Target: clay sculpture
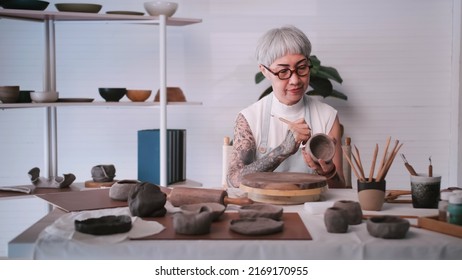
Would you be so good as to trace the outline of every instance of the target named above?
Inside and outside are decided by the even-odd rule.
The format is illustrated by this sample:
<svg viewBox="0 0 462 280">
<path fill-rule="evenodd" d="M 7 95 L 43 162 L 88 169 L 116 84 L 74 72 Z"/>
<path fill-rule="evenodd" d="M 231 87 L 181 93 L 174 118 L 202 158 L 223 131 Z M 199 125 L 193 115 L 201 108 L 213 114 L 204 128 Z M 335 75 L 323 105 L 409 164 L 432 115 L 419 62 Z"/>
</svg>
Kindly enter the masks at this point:
<svg viewBox="0 0 462 280">
<path fill-rule="evenodd" d="M 112 199 L 122 201 L 127 201 L 128 199 L 129 194 L 130 190 L 136 186 L 136 185 L 141 182 L 137 180 L 121 180 L 119 181 L 114 183 L 110 189 L 109 192 L 109 197 Z"/>
<path fill-rule="evenodd" d="M 212 209 L 208 206 L 202 206 L 198 212 L 186 211 L 178 212 L 173 215 L 173 226 L 176 233 L 182 234 L 193 235 L 206 234 L 210 232 L 211 225 L 213 220 L 213 216 Z"/>
<path fill-rule="evenodd" d="M 94 182 L 112 182 L 115 176 L 116 170 L 114 165 L 110 164 L 107 164 L 103 165 L 97 165 L 91 168 L 91 174 Z"/>
<path fill-rule="evenodd" d="M 74 174 L 70 173 L 66 174 L 63 174 L 63 177 L 58 176 L 49 178 L 41 177 L 40 174 L 40 169 L 37 167 L 33 167 L 28 173 L 29 176 L 33 185 L 38 188 L 64 188 L 68 187 L 73 183 L 76 178 Z"/>
</svg>

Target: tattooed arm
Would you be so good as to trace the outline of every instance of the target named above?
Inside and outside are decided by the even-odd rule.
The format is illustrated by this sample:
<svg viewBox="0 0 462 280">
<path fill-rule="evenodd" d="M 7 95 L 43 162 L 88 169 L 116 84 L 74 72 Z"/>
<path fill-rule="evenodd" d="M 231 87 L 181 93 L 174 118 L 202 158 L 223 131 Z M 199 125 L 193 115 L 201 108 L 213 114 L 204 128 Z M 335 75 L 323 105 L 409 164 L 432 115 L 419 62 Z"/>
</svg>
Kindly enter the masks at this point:
<svg viewBox="0 0 462 280">
<path fill-rule="evenodd" d="M 247 121 L 243 115 L 239 114 L 236 120 L 234 131 L 233 149 L 229 165 L 227 180 L 229 186 L 235 187 L 239 187 L 242 177 L 246 174 L 257 172 L 265 172 L 275 170 L 284 160 L 297 151 L 300 144 L 304 139 L 298 140 L 296 141 L 295 137 L 296 133 L 289 130 L 285 139 L 281 144 L 262 158 L 256 161 L 257 144 Z"/>
</svg>

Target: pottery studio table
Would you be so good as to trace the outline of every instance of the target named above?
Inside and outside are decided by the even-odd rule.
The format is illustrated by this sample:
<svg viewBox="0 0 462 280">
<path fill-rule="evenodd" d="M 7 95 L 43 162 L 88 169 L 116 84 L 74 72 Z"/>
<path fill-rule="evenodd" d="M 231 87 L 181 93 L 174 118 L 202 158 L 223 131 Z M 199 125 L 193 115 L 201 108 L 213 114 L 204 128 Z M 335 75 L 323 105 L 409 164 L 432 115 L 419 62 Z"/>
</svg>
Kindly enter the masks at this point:
<svg viewBox="0 0 462 280">
<path fill-rule="evenodd" d="M 16 259 L 180 259 L 311 259 L 325 260 L 384 259 L 462 259 L 462 239 L 448 235 L 412 226 L 404 239 L 389 240 L 372 237 L 367 231 L 365 220 L 359 225 L 350 226 L 346 234 L 333 234 L 326 231 L 323 218 L 323 212 L 337 200 L 357 200 L 356 190 L 329 190 L 324 193 L 321 201 L 302 204 L 284 206 L 284 213 L 299 216 L 301 221 L 299 227 L 305 227 L 311 238 L 278 239 L 259 237 L 240 239 L 212 239 L 200 236 L 183 239 L 131 240 L 112 243 L 84 242 L 47 233 L 43 230 L 64 215 L 72 215 L 57 208 L 10 242 L 8 246 L 9 258 Z M 363 211 L 364 215 L 381 215 L 430 216 L 437 215 L 437 209 L 414 209 L 411 204 L 385 203 L 381 211 Z M 229 205 L 226 214 L 236 214 L 237 206 Z M 95 211 L 120 211 L 120 208 L 93 210 Z M 417 219 L 411 218 L 411 225 L 417 224 Z M 284 231 L 294 231 L 290 227 L 286 226 Z"/>
</svg>

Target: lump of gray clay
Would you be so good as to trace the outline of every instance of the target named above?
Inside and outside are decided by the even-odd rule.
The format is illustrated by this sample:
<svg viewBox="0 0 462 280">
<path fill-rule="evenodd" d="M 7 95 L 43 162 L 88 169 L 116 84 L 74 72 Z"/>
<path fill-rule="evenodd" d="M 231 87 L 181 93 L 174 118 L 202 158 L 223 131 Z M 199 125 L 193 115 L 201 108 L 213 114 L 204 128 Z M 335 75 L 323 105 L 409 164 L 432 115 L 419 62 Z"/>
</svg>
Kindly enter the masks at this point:
<svg viewBox="0 0 462 280">
<path fill-rule="evenodd" d="M 148 182 L 140 182 L 134 187 L 130 190 L 128 198 L 128 205 L 132 216 L 145 217 L 158 217 L 165 216 L 166 212 L 165 204 L 167 200 L 167 197 L 165 193 L 161 191 L 159 186 L 152 184 Z"/>
<path fill-rule="evenodd" d="M 275 220 L 281 220 L 283 212 L 283 208 L 282 207 L 269 204 L 259 204 L 255 204 L 245 205 L 241 207 L 238 211 L 240 218 L 259 218 L 257 217 L 269 218 Z"/>
<path fill-rule="evenodd" d="M 385 215 L 383 216 L 379 216 L 373 217 L 367 220 L 366 225 L 367 223 L 367 230 L 371 236 L 387 239 L 401 239 L 405 237 L 408 231 L 411 223 L 407 220 L 396 216 Z"/>
<path fill-rule="evenodd" d="M 269 218 L 259 217 L 257 218 L 249 218 L 233 220 L 230 223 L 230 230 L 240 234 L 247 235 L 267 235 L 282 232 L 284 227 L 284 221 L 277 221 Z"/>
<path fill-rule="evenodd" d="M 30 178 L 33 185 L 38 188 L 64 188 L 68 187 L 75 181 L 76 177 L 73 173 L 63 174 L 63 177 L 59 176 L 57 176 L 50 178 L 46 178 L 42 176 L 40 176 L 40 170 L 38 167 L 34 167 L 28 172 L 29 178 Z"/>
<path fill-rule="evenodd" d="M 122 201 L 127 201 L 128 199 L 130 190 L 136 186 L 136 185 L 141 182 L 137 180 L 120 180 L 112 185 L 109 191 L 109 197 L 112 199 Z"/>
<path fill-rule="evenodd" d="M 173 215 L 173 226 L 176 233 L 189 235 L 193 235 L 206 234 L 210 232 L 211 225 L 213 220 L 213 214 L 210 207 L 204 205 L 199 212 L 194 212 L 188 211 L 178 212 Z"/>
<path fill-rule="evenodd" d="M 110 164 L 106 164 L 102 165 L 97 165 L 93 167 L 92 166 L 91 172 L 92 178 L 94 182 L 112 182 L 115 176 L 116 170 L 114 165 Z"/>
<path fill-rule="evenodd" d="M 334 203 L 333 207 L 336 207 L 341 208 L 346 210 L 348 220 L 348 224 L 350 225 L 354 225 L 361 224 L 362 222 L 362 216 L 363 216 L 361 207 L 359 203 L 360 202 L 355 201 L 345 200 L 339 200 Z"/>
</svg>

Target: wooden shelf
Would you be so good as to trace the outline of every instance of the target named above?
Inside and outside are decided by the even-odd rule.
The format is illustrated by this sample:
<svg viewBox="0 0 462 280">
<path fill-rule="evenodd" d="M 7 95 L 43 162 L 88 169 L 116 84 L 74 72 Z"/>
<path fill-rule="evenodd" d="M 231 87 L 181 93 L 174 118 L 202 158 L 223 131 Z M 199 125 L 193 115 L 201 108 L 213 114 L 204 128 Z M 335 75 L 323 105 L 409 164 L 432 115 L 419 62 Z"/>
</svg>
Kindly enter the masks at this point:
<svg viewBox="0 0 462 280">
<path fill-rule="evenodd" d="M 129 102 L 131 101 L 117 102 L 93 101 L 95 102 L 63 102 L 41 103 L 0 103 L 0 109 L 26 108 L 33 108 L 56 107 L 160 107 L 160 102 Z M 185 106 L 202 105 L 202 102 L 168 102 L 166 106 Z"/>
<path fill-rule="evenodd" d="M 12 19 L 42 21 L 48 20 L 61 21 L 125 21 L 123 22 L 132 21 L 135 23 L 154 24 L 159 25 L 159 17 L 155 16 L 122 15 L 114 14 L 79 13 L 73 12 L 38 11 L 28 10 L 2 9 L 0 11 L 0 17 Z M 202 19 L 180 18 L 176 18 L 172 17 L 167 19 L 166 24 L 170 26 L 183 26 L 202 22 Z"/>
</svg>

